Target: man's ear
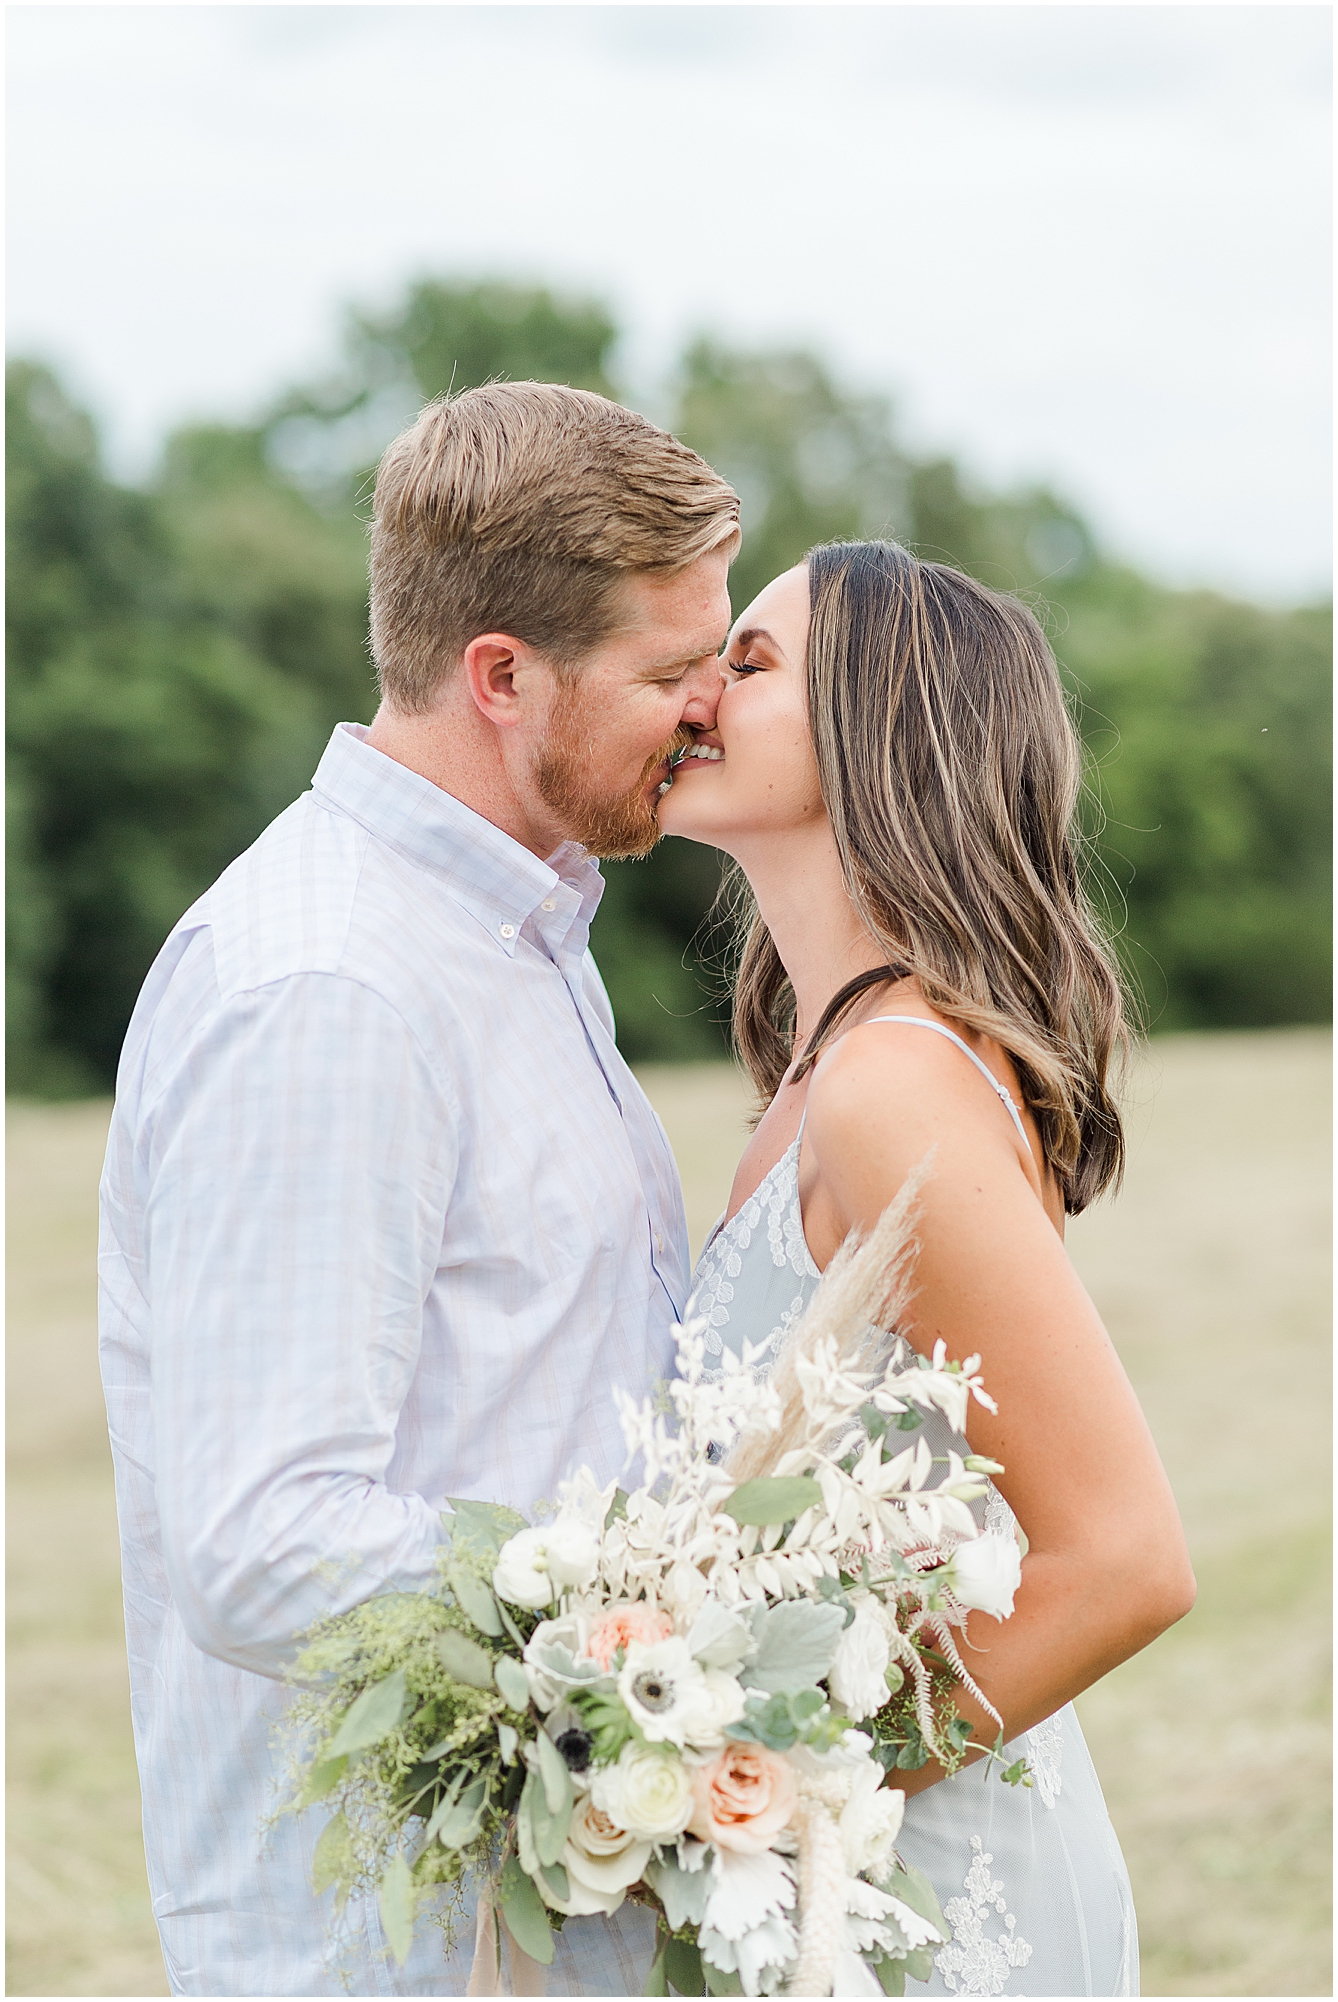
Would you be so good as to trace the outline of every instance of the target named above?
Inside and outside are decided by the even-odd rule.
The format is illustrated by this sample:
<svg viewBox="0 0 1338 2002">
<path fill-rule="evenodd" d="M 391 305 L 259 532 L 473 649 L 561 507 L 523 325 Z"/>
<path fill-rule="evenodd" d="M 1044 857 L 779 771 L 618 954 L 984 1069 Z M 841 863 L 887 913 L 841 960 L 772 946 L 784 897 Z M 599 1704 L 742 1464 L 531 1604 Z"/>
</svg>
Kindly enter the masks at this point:
<svg viewBox="0 0 1338 2002">
<path fill-rule="evenodd" d="M 489 633 L 470 641 L 461 658 L 461 668 L 475 706 L 487 720 L 500 727 L 511 727 L 520 721 L 532 698 L 530 687 L 535 669 L 542 664 L 525 642 L 507 634 Z"/>
</svg>

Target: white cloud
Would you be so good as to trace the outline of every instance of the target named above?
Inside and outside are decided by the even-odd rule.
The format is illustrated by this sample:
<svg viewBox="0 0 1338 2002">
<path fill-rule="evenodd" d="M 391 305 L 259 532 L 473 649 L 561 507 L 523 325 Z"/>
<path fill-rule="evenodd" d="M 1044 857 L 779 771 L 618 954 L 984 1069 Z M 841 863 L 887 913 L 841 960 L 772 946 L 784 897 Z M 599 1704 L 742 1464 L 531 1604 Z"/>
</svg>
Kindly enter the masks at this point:
<svg viewBox="0 0 1338 2002">
<path fill-rule="evenodd" d="M 390 300 L 409 275 L 429 271 L 528 273 L 603 293 L 630 328 L 626 360 L 644 388 L 690 329 L 714 325 L 741 339 L 814 341 L 861 381 L 893 393 L 917 445 L 950 448 L 991 478 L 1045 477 L 1074 496 L 1118 547 L 1163 573 L 1283 596 L 1321 588 L 1327 559 L 1328 12 L 1313 7 L 22 7 L 10 9 L 10 342 L 55 355 L 108 421 L 120 464 L 144 464 L 164 426 L 192 414 L 242 412 L 330 357 L 343 302 Z"/>
</svg>

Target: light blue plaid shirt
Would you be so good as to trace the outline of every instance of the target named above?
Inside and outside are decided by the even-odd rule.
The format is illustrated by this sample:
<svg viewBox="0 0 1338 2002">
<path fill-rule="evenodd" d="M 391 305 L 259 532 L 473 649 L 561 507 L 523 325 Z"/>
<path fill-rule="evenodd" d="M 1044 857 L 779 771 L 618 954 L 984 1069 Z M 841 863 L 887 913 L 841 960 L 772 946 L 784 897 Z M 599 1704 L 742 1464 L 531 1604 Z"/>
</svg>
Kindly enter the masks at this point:
<svg viewBox="0 0 1338 2002">
<path fill-rule="evenodd" d="M 567 846 L 545 864 L 438 788 L 366 745 L 358 726 L 340 725 L 305 793 L 180 921 L 148 975 L 123 1051 L 102 1193 L 100 1344 L 118 1492 L 133 1709 L 151 1890 L 173 1992 L 214 1996 L 461 1993 L 469 1942 L 448 1967 L 429 1927 L 402 1973 L 386 1957 L 375 1912 L 357 1903 L 330 1945 L 330 1895 L 313 1897 L 307 1872 L 322 1813 L 284 1819 L 260 1855 L 276 1762 L 268 1738 L 297 1636 L 315 1620 L 386 1588 L 414 1588 L 430 1577 L 448 1494 L 503 1500 L 527 1512 L 583 1460 L 604 1480 L 624 1464 L 613 1390 L 639 1395 L 672 1365 L 671 1330 L 689 1284 L 686 1229 L 676 1171 L 664 1131 L 615 1047 L 610 1009 L 586 942 L 603 881 L 585 851 Z M 633 1912 L 626 1921 L 570 1923 L 549 1992 L 637 1992 L 651 1936 Z"/>
</svg>

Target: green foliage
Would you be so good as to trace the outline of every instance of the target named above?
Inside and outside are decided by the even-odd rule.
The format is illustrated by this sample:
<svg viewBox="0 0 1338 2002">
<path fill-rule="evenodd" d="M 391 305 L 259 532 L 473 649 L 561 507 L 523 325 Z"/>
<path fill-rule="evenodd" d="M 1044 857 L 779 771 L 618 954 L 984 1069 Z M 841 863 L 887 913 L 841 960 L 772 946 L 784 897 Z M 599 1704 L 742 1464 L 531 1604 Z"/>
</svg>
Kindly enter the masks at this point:
<svg viewBox="0 0 1338 2002">
<path fill-rule="evenodd" d="M 766 1526 L 793 1521 L 809 1507 L 821 1501 L 821 1490 L 817 1482 L 809 1476 L 772 1477 L 756 1478 L 739 1486 L 721 1505 L 723 1511 L 741 1525 Z"/>
<path fill-rule="evenodd" d="M 801 1741 L 822 1752 L 838 1742 L 849 1727 L 848 1719 L 829 1709 L 822 1691 L 814 1687 L 786 1689 L 763 1699 L 751 1694 L 746 1701 L 744 1717 L 731 1727 L 733 1734 L 740 1739 L 750 1739 L 775 1751 L 788 1751 Z"/>
<path fill-rule="evenodd" d="M 391 1861 L 381 1881 L 379 1892 L 379 1913 L 387 1941 L 398 1964 L 404 1966 L 412 1946 L 416 1901 L 414 1884 L 410 1868 L 402 1855 L 396 1855 Z"/>
<path fill-rule="evenodd" d="M 335 721 L 369 719 L 376 701 L 366 636 L 365 481 L 382 446 L 425 397 L 499 377 L 557 380 L 612 393 L 617 327 L 603 306 L 529 285 L 421 280 L 388 312 L 349 316 L 340 363 L 327 381 L 291 391 L 253 426 L 193 426 L 169 440 L 152 486 L 132 492 L 105 477 L 94 428 L 46 367 L 21 359 L 8 369 L 8 1042 L 10 1090 L 57 1097 L 108 1088 L 136 992 L 161 941 L 187 906 L 306 784 Z M 975 490 L 949 460 L 917 461 L 899 442 L 890 405 L 850 390 L 808 353 L 743 352 L 703 338 L 681 360 L 673 427 L 731 477 L 742 495 L 745 544 L 731 580 L 736 610 L 818 540 L 888 533 L 1034 602 L 1050 630 L 1091 757 L 1095 887 L 1156 1028 L 1322 1021 L 1329 998 L 1329 607 L 1272 612 L 1204 592 L 1171 592 L 1103 559 L 1078 515 L 1043 489 L 999 496 Z M 721 1052 L 723 1015 L 708 912 L 720 883 L 716 854 L 673 840 L 644 862 L 611 865 L 592 938 L 630 1059 L 687 1059 Z"/>
<path fill-rule="evenodd" d="M 502 1918 L 517 1945 L 533 1959 L 543 1965 L 551 1964 L 554 1954 L 554 1942 L 547 1911 L 531 1879 L 513 1857 L 503 1868 L 498 1887 L 498 1908 Z"/>
</svg>

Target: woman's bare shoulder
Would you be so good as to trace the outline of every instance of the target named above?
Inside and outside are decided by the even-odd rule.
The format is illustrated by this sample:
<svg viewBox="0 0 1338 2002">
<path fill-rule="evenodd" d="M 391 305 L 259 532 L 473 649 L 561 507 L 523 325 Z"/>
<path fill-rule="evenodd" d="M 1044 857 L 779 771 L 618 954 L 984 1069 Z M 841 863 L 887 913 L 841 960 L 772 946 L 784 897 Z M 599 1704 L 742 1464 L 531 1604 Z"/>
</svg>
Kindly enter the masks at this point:
<svg viewBox="0 0 1338 2002">
<path fill-rule="evenodd" d="M 909 1116 L 978 1116 L 994 1126 L 1003 1108 L 974 1063 L 950 1037 L 961 1033 L 922 1004 L 914 1017 L 903 1015 L 893 1022 L 873 1018 L 853 1027 L 823 1054 L 813 1071 L 807 1102 L 809 1126 L 841 1128 L 852 1122 L 858 1126 L 896 1113 Z"/>
</svg>

